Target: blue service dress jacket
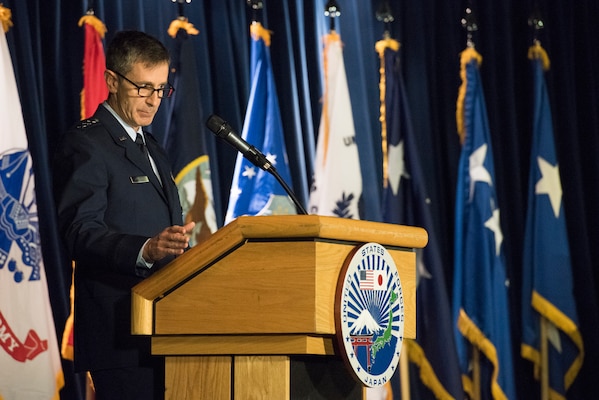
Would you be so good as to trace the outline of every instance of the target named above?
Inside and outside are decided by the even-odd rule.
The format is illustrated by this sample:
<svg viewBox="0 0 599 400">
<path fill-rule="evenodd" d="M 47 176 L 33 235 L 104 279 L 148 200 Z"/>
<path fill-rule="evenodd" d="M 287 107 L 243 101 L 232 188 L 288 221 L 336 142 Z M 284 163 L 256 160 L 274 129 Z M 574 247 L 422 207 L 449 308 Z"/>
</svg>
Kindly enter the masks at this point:
<svg viewBox="0 0 599 400">
<path fill-rule="evenodd" d="M 131 288 L 173 259 L 168 258 L 155 263 L 151 269 L 135 266 L 138 254 L 146 240 L 172 225 L 182 225 L 182 211 L 177 191 L 165 152 L 149 133 L 144 132 L 148 150 L 155 162 L 161 178 L 161 185 L 147 159 L 109 110 L 101 105 L 92 118 L 80 122 L 65 134 L 56 154 L 54 168 L 54 181 L 57 203 L 59 229 L 69 254 L 75 262 L 75 278 L 74 363 L 77 371 L 144 365 L 150 355 L 149 338 L 131 335 Z"/>
</svg>

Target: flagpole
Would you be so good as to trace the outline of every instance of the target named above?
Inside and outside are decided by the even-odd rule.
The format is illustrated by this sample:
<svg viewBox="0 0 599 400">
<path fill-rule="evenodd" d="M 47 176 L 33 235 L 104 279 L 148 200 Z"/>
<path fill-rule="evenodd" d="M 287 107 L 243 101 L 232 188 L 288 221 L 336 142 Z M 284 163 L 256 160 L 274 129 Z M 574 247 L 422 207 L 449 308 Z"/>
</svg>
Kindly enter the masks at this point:
<svg viewBox="0 0 599 400">
<path fill-rule="evenodd" d="M 472 400 L 481 400 L 481 390 L 480 367 L 480 352 L 477 346 L 473 346 L 472 357 L 472 382 L 473 380 L 472 393 L 473 397 Z"/>
<path fill-rule="evenodd" d="M 471 6 L 469 6 L 465 9 L 465 13 L 461 20 L 462 26 L 466 29 L 467 33 L 467 47 L 474 47 L 473 32 L 478 31 L 478 26 L 476 17 L 473 11 Z"/>
<path fill-rule="evenodd" d="M 549 377 L 548 344 L 547 336 L 548 322 L 544 316 L 540 315 L 540 335 L 539 339 L 540 343 L 540 365 L 541 383 L 540 387 L 541 397 L 539 397 L 543 400 L 548 399 Z"/>
<path fill-rule="evenodd" d="M 333 32 L 335 31 L 335 18 L 339 17 L 340 15 L 340 11 L 341 11 L 336 1 L 332 0 L 329 0 L 325 6 L 324 16 L 330 17 L 330 31 Z"/>
<path fill-rule="evenodd" d="M 548 320 L 543 315 L 539 315 L 539 339 L 540 361 L 540 399 L 545 400 L 549 398 L 549 370 L 548 347 Z M 539 45 L 538 34 L 540 29 L 543 29 L 544 23 L 542 19 L 538 8 L 538 4 L 535 1 L 533 11 L 528 20 L 528 25 L 532 27 L 533 31 L 533 42 L 535 45 Z"/>
<path fill-rule="evenodd" d="M 263 1 L 261 0 L 247 0 L 247 4 L 252 10 L 252 21 L 256 22 L 257 20 L 257 10 L 262 10 L 263 8 Z"/>
<path fill-rule="evenodd" d="M 183 13 L 184 7 L 184 0 L 172 0 L 172 2 L 177 2 L 178 12 L 179 17 L 184 17 L 184 11 Z M 189 3 L 192 1 L 190 0 L 186 2 Z"/>
<path fill-rule="evenodd" d="M 391 8 L 388 0 L 383 0 L 380 5 L 376 12 L 376 16 L 377 20 L 383 22 L 385 27 L 383 36 L 386 38 L 391 36 L 391 24 L 395 19 Z"/>
<path fill-rule="evenodd" d="M 380 112 L 382 148 L 383 160 L 383 187 L 386 188 L 388 184 L 388 148 L 386 119 L 386 105 L 385 103 L 386 93 L 385 89 L 386 85 L 386 76 L 384 56 L 391 37 L 390 30 L 390 23 L 394 21 L 394 17 L 390 6 L 388 0 L 383 0 L 377 10 L 376 15 L 377 20 L 383 22 L 385 25 L 382 41 L 377 43 L 375 47 L 379 53 L 381 78 L 380 83 Z M 401 400 L 410 400 L 411 396 L 410 383 L 409 356 L 409 346 L 404 345 L 401 352 L 399 369 L 400 377 Z M 378 47 L 381 42 L 385 44 L 384 47 Z"/>
<path fill-rule="evenodd" d="M 480 354 L 479 348 L 473 344 L 472 347 L 472 355 L 471 359 L 472 365 L 472 400 L 481 400 L 481 377 Z M 467 48 L 474 48 L 473 32 L 478 31 L 478 23 L 475 14 L 472 9 L 470 0 L 468 1 L 468 5 L 465 10 L 465 13 L 461 20 L 461 25 L 467 30 Z"/>
<path fill-rule="evenodd" d="M 410 400 L 411 396 L 410 385 L 409 362 L 409 357 L 408 350 L 409 346 L 402 346 L 402 349 L 400 357 L 400 373 L 401 395 L 401 400 Z"/>
</svg>

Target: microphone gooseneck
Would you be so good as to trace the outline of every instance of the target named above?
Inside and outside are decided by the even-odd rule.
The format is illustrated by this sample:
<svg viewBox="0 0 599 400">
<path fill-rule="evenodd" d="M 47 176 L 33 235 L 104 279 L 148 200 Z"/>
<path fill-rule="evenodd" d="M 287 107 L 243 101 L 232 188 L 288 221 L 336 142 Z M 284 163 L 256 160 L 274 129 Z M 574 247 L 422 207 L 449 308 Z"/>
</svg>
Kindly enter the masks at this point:
<svg viewBox="0 0 599 400">
<path fill-rule="evenodd" d="M 238 151 L 253 164 L 265 171 L 270 172 L 280 184 L 291 199 L 296 207 L 298 214 L 308 215 L 308 213 L 298 200 L 293 192 L 286 183 L 280 176 L 272 164 L 260 151 L 240 137 L 227 122 L 220 117 L 213 114 L 206 120 L 206 125 L 210 131 L 227 142 Z"/>
</svg>

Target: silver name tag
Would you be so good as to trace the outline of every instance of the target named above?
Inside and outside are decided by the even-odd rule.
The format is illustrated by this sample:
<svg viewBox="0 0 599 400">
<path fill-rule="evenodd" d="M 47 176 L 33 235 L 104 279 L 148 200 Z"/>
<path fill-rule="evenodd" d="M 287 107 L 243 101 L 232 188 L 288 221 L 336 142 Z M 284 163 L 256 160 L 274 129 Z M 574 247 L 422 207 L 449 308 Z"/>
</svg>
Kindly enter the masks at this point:
<svg viewBox="0 0 599 400">
<path fill-rule="evenodd" d="M 148 183 L 149 182 L 149 178 L 148 177 L 144 175 L 145 176 L 132 176 L 130 177 L 131 183 L 136 184 L 144 183 Z"/>
</svg>

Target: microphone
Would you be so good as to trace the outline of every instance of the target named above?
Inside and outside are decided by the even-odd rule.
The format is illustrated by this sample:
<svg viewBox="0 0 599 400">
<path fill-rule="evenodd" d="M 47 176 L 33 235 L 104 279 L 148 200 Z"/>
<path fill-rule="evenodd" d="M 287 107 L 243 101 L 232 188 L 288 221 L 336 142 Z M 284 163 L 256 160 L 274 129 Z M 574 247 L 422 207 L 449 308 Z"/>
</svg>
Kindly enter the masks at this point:
<svg viewBox="0 0 599 400">
<path fill-rule="evenodd" d="M 281 185 L 293 202 L 296 207 L 298 214 L 308 215 L 308 213 L 298 200 L 293 192 L 278 173 L 270 161 L 258 150 L 253 146 L 246 142 L 245 140 L 235 133 L 233 129 L 227 122 L 213 113 L 206 122 L 206 126 L 217 136 L 225 140 L 251 162 L 256 166 L 272 174 Z"/>
<path fill-rule="evenodd" d="M 208 119 L 206 123 L 207 126 L 214 134 L 223 139 L 243 155 L 247 159 L 255 165 L 265 171 L 268 171 L 275 168 L 270 161 L 258 150 L 253 146 L 248 143 L 236 133 L 235 133 L 233 129 L 227 122 L 217 115 L 211 115 Z"/>
</svg>

